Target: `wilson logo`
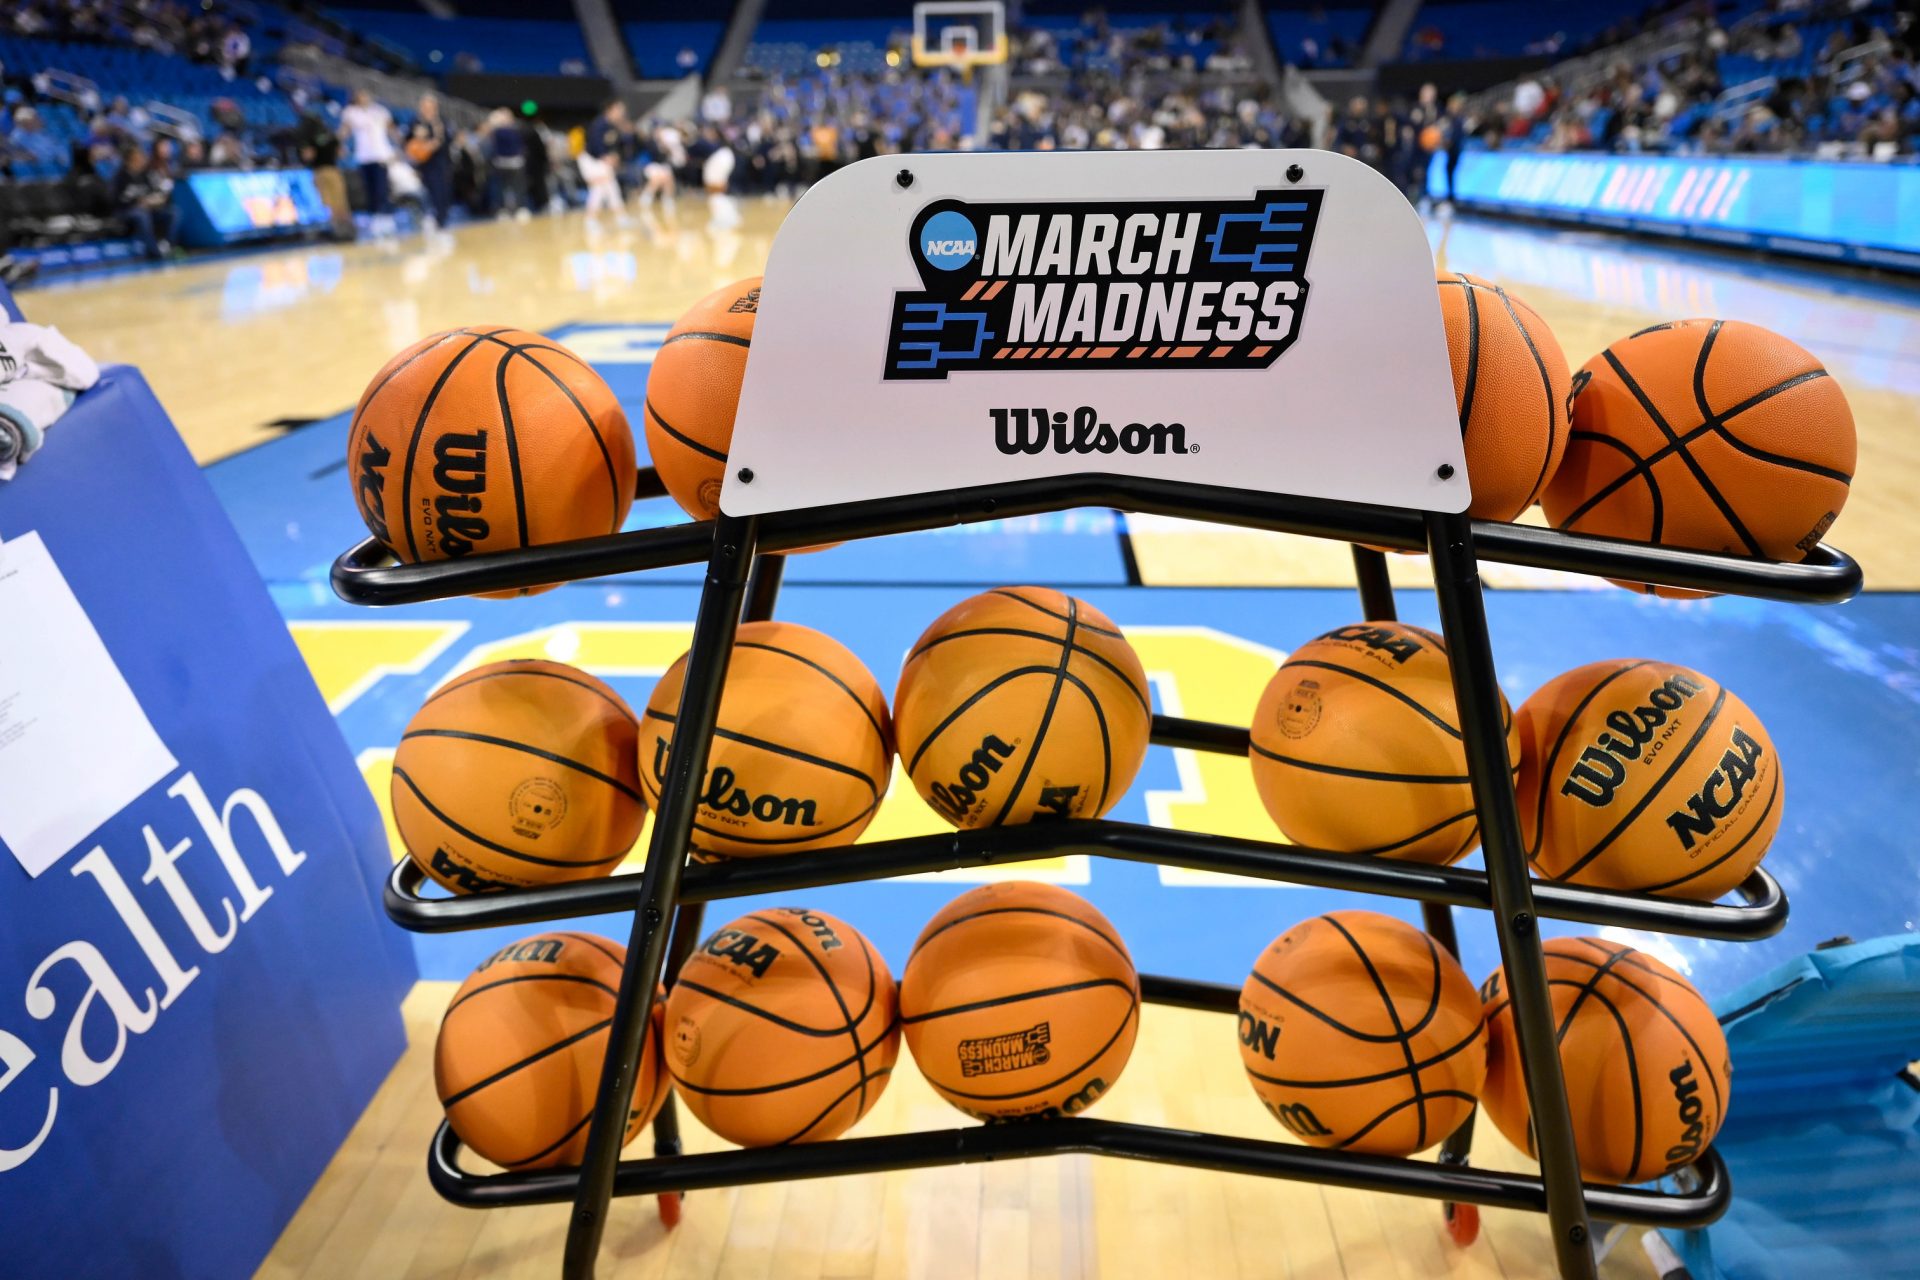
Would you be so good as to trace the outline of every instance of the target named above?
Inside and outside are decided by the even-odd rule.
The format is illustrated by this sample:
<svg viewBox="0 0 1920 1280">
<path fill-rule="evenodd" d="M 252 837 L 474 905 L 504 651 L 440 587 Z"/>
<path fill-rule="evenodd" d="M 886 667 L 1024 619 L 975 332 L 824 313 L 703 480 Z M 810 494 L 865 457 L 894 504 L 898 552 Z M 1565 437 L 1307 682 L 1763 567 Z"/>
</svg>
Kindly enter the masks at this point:
<svg viewBox="0 0 1920 1280">
<path fill-rule="evenodd" d="M 507 882 L 482 876 L 467 866 L 454 860 L 444 848 L 436 848 L 431 856 L 430 869 L 435 876 L 462 893 L 473 893 L 508 888 Z"/>
<path fill-rule="evenodd" d="M 481 514 L 487 466 L 486 430 L 472 433 L 443 433 L 434 443 L 435 466 L 432 475 L 442 493 L 431 500 L 441 554 L 448 557 L 464 556 L 472 551 L 476 543 L 486 540 L 491 529 Z"/>
<path fill-rule="evenodd" d="M 381 542 L 391 546 L 392 540 L 384 514 L 384 494 L 385 478 L 383 470 L 391 460 L 391 451 L 381 445 L 369 429 L 362 438 L 358 472 L 355 483 L 358 505 L 369 528 Z"/>
<path fill-rule="evenodd" d="M 1117 428 L 1102 420 L 1095 409 L 1084 405 L 1074 411 L 1070 422 L 1066 411 L 1049 411 L 1044 408 L 990 409 L 997 449 L 1004 455 L 1055 453 L 1065 455 L 1124 454 L 1186 454 L 1198 451 L 1188 446 L 1185 424 L 1129 423 Z"/>
<path fill-rule="evenodd" d="M 1241 1043 L 1270 1061 L 1275 1057 L 1281 1029 L 1279 1025 L 1269 1023 L 1243 1009 L 1238 1012 L 1238 1032 Z"/>
<path fill-rule="evenodd" d="M 1698 1157 L 1703 1144 L 1705 1107 L 1699 1096 L 1699 1082 L 1695 1079 L 1692 1062 L 1684 1061 L 1669 1073 L 1670 1082 L 1673 1086 L 1678 1118 L 1683 1127 L 1681 1140 L 1668 1148 L 1665 1154 L 1669 1171 L 1692 1161 Z"/>
<path fill-rule="evenodd" d="M 1561 793 L 1600 809 L 1610 804 L 1627 775 L 1626 762 L 1640 760 L 1646 748 L 1669 723 L 1672 714 L 1703 690 L 1703 685 L 1687 677 L 1675 674 L 1650 692 L 1642 704 L 1630 709 L 1611 710 L 1603 720 L 1607 727 L 1571 766 L 1560 788 Z"/>
<path fill-rule="evenodd" d="M 954 781 L 935 783 L 930 789 L 930 802 L 944 815 L 957 823 L 962 821 L 1002 767 L 1002 763 L 1014 753 L 1014 747 L 995 736 L 988 735 L 965 764 L 961 766 Z"/>
<path fill-rule="evenodd" d="M 1684 809 L 1672 813 L 1667 820 L 1684 850 L 1692 850 L 1697 839 L 1711 839 L 1718 823 L 1738 808 L 1748 785 L 1756 776 L 1765 753 L 1759 742 L 1736 724 L 1719 765 L 1708 777 L 1699 791 L 1688 800 Z"/>
<path fill-rule="evenodd" d="M 1331 1137 L 1332 1131 L 1325 1126 L 1305 1103 L 1278 1104 L 1262 1099 L 1268 1110 L 1287 1130 L 1299 1137 Z"/>
<path fill-rule="evenodd" d="M 709 771 L 698 800 L 702 807 L 738 818 L 752 818 L 764 824 L 809 827 L 816 825 L 816 800 L 784 797 L 771 793 L 754 794 L 741 786 L 734 770 L 725 766 L 716 766 Z M 670 747 L 669 739 L 657 737 L 652 768 L 657 781 L 664 783 Z"/>
</svg>

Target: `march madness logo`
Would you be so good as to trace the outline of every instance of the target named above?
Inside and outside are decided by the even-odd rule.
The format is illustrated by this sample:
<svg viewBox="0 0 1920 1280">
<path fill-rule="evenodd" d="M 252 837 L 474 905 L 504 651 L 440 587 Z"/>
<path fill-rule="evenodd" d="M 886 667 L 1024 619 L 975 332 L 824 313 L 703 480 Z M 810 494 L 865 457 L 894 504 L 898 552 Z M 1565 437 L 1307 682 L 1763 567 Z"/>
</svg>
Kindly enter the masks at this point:
<svg viewBox="0 0 1920 1280">
<path fill-rule="evenodd" d="M 1309 286 L 1304 274 L 1324 194 L 1319 190 L 1260 191 L 1247 200 L 994 204 L 941 200 L 920 211 L 910 230 L 911 251 L 924 287 L 895 295 L 885 379 L 944 379 L 951 372 L 974 370 L 1165 368 L 1256 369 L 1268 367 L 1295 341 Z"/>
</svg>

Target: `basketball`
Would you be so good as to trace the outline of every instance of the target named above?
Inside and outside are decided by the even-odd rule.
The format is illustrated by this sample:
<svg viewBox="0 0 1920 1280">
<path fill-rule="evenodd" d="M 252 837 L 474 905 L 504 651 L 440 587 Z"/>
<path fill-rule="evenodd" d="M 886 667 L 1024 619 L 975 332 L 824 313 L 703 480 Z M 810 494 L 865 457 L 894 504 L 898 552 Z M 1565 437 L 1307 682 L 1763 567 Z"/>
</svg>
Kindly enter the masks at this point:
<svg viewBox="0 0 1920 1280">
<path fill-rule="evenodd" d="M 896 690 L 894 711 L 903 762 L 918 792 L 943 819 L 963 829 L 1057 818 L 1097 818 L 1113 808 L 1144 761 L 1151 725 L 1151 707 L 1143 665 L 1115 623 L 1087 603 L 1048 588 L 1018 587 L 992 590 L 962 601 L 937 618 L 910 650 Z"/>
<path fill-rule="evenodd" d="M 601 681 L 575 667 L 544 660 L 516 660 L 486 665 L 460 675 L 432 695 L 408 723 L 393 757 L 391 800 L 394 821 L 413 860 L 435 881 L 458 893 L 558 883 L 607 875 L 625 858 L 639 836 L 645 809 L 637 768 L 638 726 L 624 701 Z"/>
<path fill-rule="evenodd" d="M 852 843 L 873 818 L 892 778 L 893 736 L 884 696 L 874 676 L 848 649 L 823 633 L 791 623 L 765 621 L 742 624 L 737 631 L 691 837 L 694 850 L 705 856 L 751 857 L 790 853 Z M 666 769 L 685 675 L 685 654 L 660 679 L 648 702 L 640 730 L 640 781 L 650 802 L 657 804 Z"/>
<path fill-rule="evenodd" d="M 1770 736 L 1750 707 L 1712 679 L 1685 666 L 1642 660 L 1617 660 L 1585 665 L 1550 681 L 1522 704 L 1518 717 L 1522 766 L 1517 785 L 1525 844 L 1536 873 L 1550 880 L 1710 901 L 1738 885 L 1762 859 L 1780 825 L 1783 803 L 1782 765 Z"/>
<path fill-rule="evenodd" d="M 745 915 L 709 936 L 687 961 L 673 984 L 666 1008 L 666 1060 L 677 1090 L 697 1118 L 720 1137 L 745 1147 L 826 1141 L 841 1135 L 873 1106 L 887 1083 L 900 1045 L 895 984 L 883 961 L 860 933 L 834 917 L 800 908 L 776 908 Z"/>
<path fill-rule="evenodd" d="M 1817 359 L 1793 341 L 1757 325 L 1728 320 L 1692 319 L 1653 326 L 1615 343 L 1586 364 L 1576 378 L 1572 442 L 1542 501 L 1550 524 L 1563 530 L 1787 562 L 1800 562 L 1821 540 L 1845 504 L 1856 459 L 1855 425 L 1845 396 Z M 1649 594 L 1692 596 L 1697 592 L 1641 586 Z"/>
<path fill-rule="evenodd" d="M 1550 328 L 1529 305 L 1492 282 L 1462 273 L 1441 273 L 1438 282 L 1472 498 L 1468 513 L 1478 518 L 1510 522 L 1534 503 L 1553 475 L 1567 447 L 1570 375 L 1564 354 Z"/>
<path fill-rule="evenodd" d="M 1238 1033 L 1242 1063 L 1262 1104 L 1287 1130 L 1309 1145 L 1389 1156 L 1408 1156 L 1439 1143 L 1470 1116 L 1487 1070 L 1481 1004 L 1473 985 L 1456 960 L 1423 931 L 1391 917 L 1368 911 L 1341 910 L 1302 922 L 1279 936 L 1264 950 L 1240 992 Z"/>
<path fill-rule="evenodd" d="M 611 940 L 587 933 L 549 932 L 511 943 L 483 961 L 458 989 L 443 1018 L 434 1047 L 435 1087 L 450 1124 L 465 1145 L 494 1163 L 513 1170 L 577 1164 L 583 1159 L 625 958 L 625 949 Z M 655 999 L 647 1044 L 639 1067 L 624 1141 L 630 1141 L 658 1112 L 667 1094 L 668 1080 L 662 1068 L 662 1000 Z"/>
<path fill-rule="evenodd" d="M 654 359 L 647 381 L 643 418 L 650 457 L 670 495 L 696 521 L 717 518 L 719 498 L 759 300 L 761 278 L 756 275 L 712 292 L 688 309 L 671 329 Z"/>
<path fill-rule="evenodd" d="M 1313 848 L 1437 864 L 1455 863 L 1477 844 L 1479 832 L 1446 652 L 1439 634 L 1395 622 L 1366 622 L 1334 629 L 1297 648 L 1269 681 L 1253 715 L 1250 758 L 1256 786 L 1268 813 L 1290 841 Z M 1502 705 L 1510 757 L 1518 760 L 1518 738 L 1503 696 Z"/>
<path fill-rule="evenodd" d="M 1110 922 L 1086 900 L 1065 889 L 1037 882 L 1013 881 L 984 885 L 957 897 L 927 923 L 916 940 L 901 983 L 901 1023 L 915 1063 L 936 1091 L 964 1113 L 982 1120 L 1078 1115 L 1112 1089 L 1129 1058 L 1138 1029 L 1141 986 L 1129 952 Z"/>
<path fill-rule="evenodd" d="M 347 460 L 358 508 L 369 530 L 403 562 L 439 560 L 614 533 L 624 522 L 635 491 L 635 448 L 624 411 L 599 375 L 566 348 L 536 334 L 504 327 L 457 329 L 428 337 L 394 357 L 374 378 L 361 397 L 349 426 Z M 497 594 L 522 596 L 549 588 L 535 587 Z"/>
<path fill-rule="evenodd" d="M 1711 1008 L 1687 980 L 1652 955 L 1595 937 L 1555 938 L 1544 943 L 1549 988 L 1581 1169 L 1587 1179 L 1609 1183 L 1637 1183 L 1663 1176 L 1695 1160 L 1718 1133 L 1730 1099 L 1731 1065 L 1726 1040 Z M 1495 972 L 1482 987 L 1488 1031 L 1488 1069 L 1481 1100 L 1487 1114 L 1513 1145 L 1535 1156 L 1529 1108 L 1503 970 Z"/>
</svg>

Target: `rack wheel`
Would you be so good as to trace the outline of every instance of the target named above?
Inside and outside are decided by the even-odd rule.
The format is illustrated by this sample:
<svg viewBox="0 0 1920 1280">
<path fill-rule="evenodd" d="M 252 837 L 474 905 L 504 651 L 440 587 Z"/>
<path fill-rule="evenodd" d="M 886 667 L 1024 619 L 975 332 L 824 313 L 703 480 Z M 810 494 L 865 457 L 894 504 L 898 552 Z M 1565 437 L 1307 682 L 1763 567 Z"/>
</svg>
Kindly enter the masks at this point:
<svg viewBox="0 0 1920 1280">
<path fill-rule="evenodd" d="M 1480 1227 L 1479 1206 L 1468 1203 L 1449 1203 L 1444 1206 L 1447 1233 L 1456 1245 L 1462 1248 L 1470 1247 L 1478 1238 Z"/>
<path fill-rule="evenodd" d="M 658 1194 L 658 1209 L 660 1218 L 664 1226 L 670 1230 L 677 1227 L 682 1217 L 682 1192 L 667 1192 Z"/>
</svg>

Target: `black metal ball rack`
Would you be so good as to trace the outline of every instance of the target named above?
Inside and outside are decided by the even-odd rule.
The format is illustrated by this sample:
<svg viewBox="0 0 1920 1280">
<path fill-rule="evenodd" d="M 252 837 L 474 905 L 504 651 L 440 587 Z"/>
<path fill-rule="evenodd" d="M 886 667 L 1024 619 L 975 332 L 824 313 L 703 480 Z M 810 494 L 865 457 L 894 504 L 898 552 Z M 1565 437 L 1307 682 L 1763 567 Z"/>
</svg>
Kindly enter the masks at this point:
<svg viewBox="0 0 1920 1280">
<path fill-rule="evenodd" d="M 644 870 L 597 880 L 463 897 L 427 896 L 411 860 L 400 861 L 384 891 L 387 913 L 407 930 L 441 932 L 632 911 L 631 939 L 582 1167 L 484 1175 L 461 1169 L 459 1141 L 444 1121 L 430 1146 L 428 1176 L 444 1199 L 473 1208 L 570 1202 L 573 1207 L 561 1273 L 570 1280 L 593 1276 L 611 1197 L 660 1194 L 663 1217 L 678 1216 L 678 1192 L 1079 1151 L 1443 1200 L 1458 1239 L 1471 1237 L 1469 1205 L 1546 1213 L 1563 1277 L 1595 1276 L 1590 1219 L 1676 1229 L 1716 1221 L 1732 1198 L 1726 1168 L 1712 1149 L 1674 1176 L 1675 1191 L 1582 1183 L 1558 1055 L 1537 918 L 1550 918 L 1736 941 L 1764 939 L 1783 928 L 1789 905 L 1774 877 L 1758 869 L 1737 889 L 1738 902 L 1700 903 L 1529 879 L 1478 570 L 1479 560 L 1810 604 L 1846 601 L 1863 585 L 1856 562 L 1822 545 L 1799 564 L 1776 564 L 1438 514 L 1090 473 L 637 531 L 451 561 L 396 566 L 385 546 L 370 540 L 341 555 L 331 573 L 337 595 L 357 605 L 393 605 L 707 561 L 682 698 Z M 1350 542 L 1366 617 L 1395 616 L 1382 547 L 1429 553 L 1482 838 L 1485 872 L 1366 858 L 1267 841 L 1196 834 L 1107 820 L 982 829 L 711 865 L 688 863 L 689 838 L 737 623 L 771 617 L 786 552 L 829 543 L 1079 507 L 1163 514 Z M 1438 1163 L 1363 1155 L 1274 1141 L 1081 1117 L 683 1155 L 671 1096 L 655 1122 L 653 1158 L 620 1158 L 654 987 L 692 952 L 706 901 L 1065 854 L 1114 858 L 1419 900 L 1429 932 L 1457 954 L 1451 907 L 1489 911 L 1507 975 L 1542 1173 L 1536 1176 L 1472 1169 L 1465 1163 L 1472 1121 L 1445 1142 Z M 1247 728 L 1155 715 L 1153 743 L 1245 756 Z M 1237 987 L 1142 974 L 1145 1001 L 1233 1014 Z M 659 494 L 658 477 L 643 470 L 637 491 Z"/>
</svg>

